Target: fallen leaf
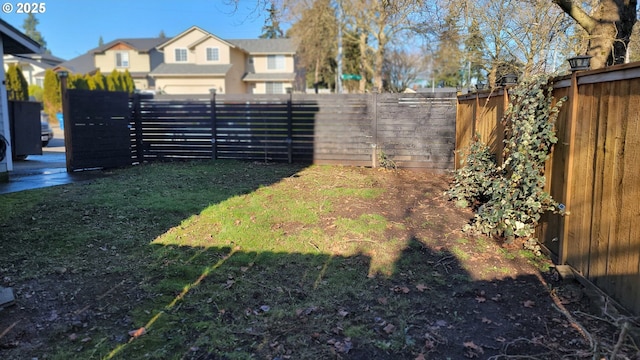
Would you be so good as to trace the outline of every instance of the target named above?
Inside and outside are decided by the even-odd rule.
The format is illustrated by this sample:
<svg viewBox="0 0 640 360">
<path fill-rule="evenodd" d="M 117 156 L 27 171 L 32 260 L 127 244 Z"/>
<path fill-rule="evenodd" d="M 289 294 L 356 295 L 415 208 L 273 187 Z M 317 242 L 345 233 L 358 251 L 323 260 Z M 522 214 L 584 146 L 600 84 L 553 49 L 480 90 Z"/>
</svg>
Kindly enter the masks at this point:
<svg viewBox="0 0 640 360">
<path fill-rule="evenodd" d="M 416 285 L 417 290 L 421 291 L 419 292 L 423 292 L 428 289 L 429 289 L 429 287 L 423 284 L 420 284 Z"/>
<path fill-rule="evenodd" d="M 245 266 L 241 266 L 243 267 L 240 267 L 241 272 L 244 272 L 248 271 L 249 267 Z"/>
<path fill-rule="evenodd" d="M 74 341 L 77 340 L 78 337 L 77 334 L 73 333 L 69 335 L 68 338 L 70 341 Z"/>
<path fill-rule="evenodd" d="M 465 348 L 465 357 L 472 358 L 476 358 L 480 355 L 484 353 L 484 351 L 482 347 L 477 345 L 472 341 L 468 341 L 470 342 L 464 342 L 463 345 Z"/>
<path fill-rule="evenodd" d="M 391 290 L 397 293 L 402 293 L 406 294 L 410 292 L 410 290 L 408 287 L 404 286 L 394 286 Z"/>
<path fill-rule="evenodd" d="M 141 328 L 134 330 L 129 331 L 129 335 L 134 338 L 140 337 L 146 333 L 146 331 L 145 327 L 141 327 Z"/>
<path fill-rule="evenodd" d="M 392 324 L 388 324 L 382 329 L 388 334 L 390 334 L 394 332 L 395 330 L 395 326 Z"/>
<path fill-rule="evenodd" d="M 483 323 L 489 324 L 493 323 L 491 322 L 493 321 L 485 317 L 483 317 L 482 320 Z"/>
<path fill-rule="evenodd" d="M 524 300 L 523 306 L 528 308 L 532 308 L 535 304 L 535 302 L 530 300 L 526 300 L 525 302 Z"/>
<path fill-rule="evenodd" d="M 504 342 L 507 340 L 503 337 L 498 337 L 494 339 L 498 342 Z"/>
<path fill-rule="evenodd" d="M 388 303 L 388 299 L 385 297 L 381 297 L 377 299 L 379 303 L 383 305 L 387 305 Z"/>
<path fill-rule="evenodd" d="M 474 299 L 479 303 L 483 303 L 486 302 L 486 298 L 482 296 L 478 296 Z"/>
<path fill-rule="evenodd" d="M 235 280 L 227 280 L 226 284 L 222 287 L 225 289 L 230 289 L 232 287 L 235 282 Z"/>
<path fill-rule="evenodd" d="M 423 356 L 425 355 L 421 353 L 413 360 L 426 360 L 425 356 Z"/>
<path fill-rule="evenodd" d="M 338 311 L 338 315 L 343 316 L 341 317 L 345 317 L 350 314 L 349 313 L 349 312 L 343 309 L 341 309 Z"/>
<path fill-rule="evenodd" d="M 270 311 L 270 306 L 266 305 L 262 305 L 261 307 L 260 305 L 260 310 L 264 312 L 266 312 Z"/>
</svg>

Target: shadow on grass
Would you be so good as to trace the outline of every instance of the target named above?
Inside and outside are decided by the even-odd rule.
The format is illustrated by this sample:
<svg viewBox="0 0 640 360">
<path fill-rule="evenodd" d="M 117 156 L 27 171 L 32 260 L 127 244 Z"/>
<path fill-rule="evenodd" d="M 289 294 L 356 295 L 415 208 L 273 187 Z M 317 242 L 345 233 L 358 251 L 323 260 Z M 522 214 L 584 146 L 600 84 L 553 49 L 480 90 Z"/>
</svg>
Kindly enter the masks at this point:
<svg viewBox="0 0 640 360">
<path fill-rule="evenodd" d="M 488 358 L 500 354 L 561 358 L 561 349 L 585 349 L 585 341 L 552 306 L 547 286 L 539 275 L 516 276 L 500 264 L 485 263 L 488 273 L 466 267 L 469 258 L 487 248 L 486 240 L 450 238 L 448 205 L 428 202 L 443 190 L 435 188 L 418 188 L 416 199 L 384 204 L 383 208 L 373 208 L 369 198 L 383 203 L 398 198 L 414 185 L 392 175 L 393 191 L 379 199 L 378 173 L 358 170 L 315 168 L 297 174 L 301 167 L 217 162 L 166 167 L 159 165 L 132 169 L 90 184 L 67 187 L 44 201 L 36 193 L 3 200 L 28 202 L 17 215 L 1 217 L 3 231 L 2 279 L 17 277 L 18 305 L 0 316 L 0 356 L 8 359 L 44 356 L 55 359 L 336 359 Z M 412 227 L 441 233 L 439 240 L 411 231 Z M 426 209 L 432 207 L 436 213 L 423 223 Z M 421 220 L 412 226 L 405 218 L 416 215 Z M 286 180 L 295 174 L 306 183 Z M 254 197 L 235 196 L 251 192 Z"/>
<path fill-rule="evenodd" d="M 190 248 L 156 245 L 153 250 L 161 261 L 154 262 L 151 271 L 158 274 L 148 285 L 161 292 L 143 308 L 138 308 L 133 322 L 137 331 L 125 342 L 115 344 L 112 337 L 103 344 L 112 346 L 103 358 L 125 359 L 137 357 L 187 359 L 333 359 L 416 359 L 422 354 L 426 358 L 486 358 L 498 354 L 546 356 L 551 359 L 562 355 L 556 344 L 573 341 L 574 347 L 580 343 L 557 312 L 551 311 L 551 300 L 539 277 L 533 275 L 490 281 L 473 280 L 449 251 L 433 251 L 418 239 L 409 239 L 391 276 L 369 276 L 372 259 L 365 255 L 341 256 L 250 251 L 237 248 Z M 557 338 L 558 333 L 567 339 Z"/>
</svg>

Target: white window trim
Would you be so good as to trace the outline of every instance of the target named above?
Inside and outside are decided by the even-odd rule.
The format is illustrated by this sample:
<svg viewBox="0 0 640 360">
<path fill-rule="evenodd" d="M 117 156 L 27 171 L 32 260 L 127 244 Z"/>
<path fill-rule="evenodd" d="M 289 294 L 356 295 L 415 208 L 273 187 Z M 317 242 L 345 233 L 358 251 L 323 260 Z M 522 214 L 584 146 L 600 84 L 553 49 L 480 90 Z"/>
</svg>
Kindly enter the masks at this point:
<svg viewBox="0 0 640 360">
<path fill-rule="evenodd" d="M 205 58 L 207 62 L 220 62 L 220 48 L 218 47 L 208 47 L 206 48 L 205 49 Z M 217 59 L 209 59 L 209 52 L 210 48 L 212 50 L 217 50 Z"/>
<path fill-rule="evenodd" d="M 184 62 L 188 62 L 188 49 L 186 48 L 175 48 L 174 51 L 174 61 L 177 62 L 183 63 Z M 185 60 L 179 60 L 178 57 L 178 51 L 184 51 L 185 58 L 183 59 Z"/>
<path fill-rule="evenodd" d="M 117 51 L 114 56 L 115 56 L 115 63 L 116 61 L 115 67 L 118 68 L 129 68 L 130 66 L 130 61 L 129 52 L 127 51 Z M 123 65 L 124 61 L 122 61 L 122 55 L 126 55 L 126 65 Z M 121 57 L 121 65 L 118 65 L 118 57 L 119 53 Z"/>
</svg>

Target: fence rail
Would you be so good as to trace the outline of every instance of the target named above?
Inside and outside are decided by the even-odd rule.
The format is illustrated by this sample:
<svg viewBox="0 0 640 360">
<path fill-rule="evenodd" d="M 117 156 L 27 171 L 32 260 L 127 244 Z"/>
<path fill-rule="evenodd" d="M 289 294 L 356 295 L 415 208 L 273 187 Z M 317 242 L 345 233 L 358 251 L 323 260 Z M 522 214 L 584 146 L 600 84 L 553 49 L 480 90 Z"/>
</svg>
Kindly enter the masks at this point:
<svg viewBox="0 0 640 360">
<path fill-rule="evenodd" d="M 455 115 L 456 101 L 452 94 L 419 94 L 309 95 L 296 94 L 292 95 L 218 95 L 208 99 L 179 99 L 164 97 L 150 99 L 138 96 L 131 102 L 132 116 L 132 156 L 140 162 L 164 159 L 230 159 L 311 162 L 318 164 L 332 164 L 366 166 L 375 166 L 382 151 L 401 167 L 443 170 L 452 168 L 455 142 Z"/>
<path fill-rule="evenodd" d="M 553 96 L 557 99 L 568 95 L 568 101 L 563 105 L 556 123 L 558 140 L 546 165 L 546 189 L 557 201 L 564 203 L 569 215 L 563 216 L 547 214 L 538 230 L 538 240 L 557 255 L 559 263 L 568 264 L 632 312 L 640 315 L 640 224 L 637 220 L 640 213 L 640 62 L 598 70 L 575 73 L 571 76 L 555 79 Z M 496 92 L 486 92 L 458 97 L 458 107 L 456 131 L 456 149 L 461 150 L 469 145 L 475 133 L 479 133 L 482 140 L 488 144 L 500 162 L 504 134 L 501 119 L 508 102 L 508 92 L 501 90 Z"/>
</svg>

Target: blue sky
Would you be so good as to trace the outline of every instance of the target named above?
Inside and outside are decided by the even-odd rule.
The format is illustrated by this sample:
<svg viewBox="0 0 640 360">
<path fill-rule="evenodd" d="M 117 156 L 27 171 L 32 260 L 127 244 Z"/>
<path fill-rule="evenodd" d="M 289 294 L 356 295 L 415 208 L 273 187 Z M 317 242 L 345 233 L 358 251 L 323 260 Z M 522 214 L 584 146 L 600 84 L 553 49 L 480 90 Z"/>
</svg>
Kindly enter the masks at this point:
<svg viewBox="0 0 640 360">
<path fill-rule="evenodd" d="M 45 0 L 40 2 L 45 4 L 45 13 L 35 15 L 40 22 L 37 28 L 42 34 L 52 54 L 67 60 L 83 54 L 93 48 L 98 46 L 99 38 L 103 37 L 105 43 L 118 38 L 141 38 L 158 36 L 161 30 L 169 37 L 174 36 L 194 25 L 198 26 L 224 39 L 257 38 L 261 34 L 267 12 L 254 0 L 241 0 L 236 8 L 229 0 Z M 11 3 L 14 10 L 10 13 L 0 13 L 0 18 L 23 32 L 22 26 L 27 14 L 16 14 L 17 0 L 3 0 L 3 4 Z"/>
</svg>

